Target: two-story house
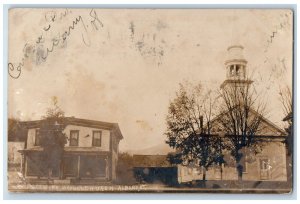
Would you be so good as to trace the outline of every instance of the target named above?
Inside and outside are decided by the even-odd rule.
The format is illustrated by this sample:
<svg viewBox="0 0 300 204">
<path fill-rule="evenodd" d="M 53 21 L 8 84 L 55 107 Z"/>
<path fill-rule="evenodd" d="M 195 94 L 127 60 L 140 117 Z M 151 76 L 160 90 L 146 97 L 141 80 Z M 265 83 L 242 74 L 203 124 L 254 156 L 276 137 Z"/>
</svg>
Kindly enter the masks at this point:
<svg viewBox="0 0 300 204">
<path fill-rule="evenodd" d="M 67 142 L 64 147 L 62 164 L 58 171 L 52 172 L 52 178 L 57 181 L 62 180 L 67 183 L 94 182 L 113 182 L 116 178 L 116 169 L 118 157 L 118 146 L 120 141 L 123 137 L 121 132 L 117 123 L 112 123 L 90 120 L 74 118 L 75 117 L 65 117 L 65 126 L 63 131 L 67 138 Z M 40 143 L 40 129 L 42 120 L 35 121 L 30 121 L 22 122 L 23 127 L 27 129 L 27 137 L 24 150 L 19 151 L 22 155 L 22 172 L 25 178 L 32 179 L 40 179 L 47 178 L 48 174 L 44 172 L 41 160 L 42 158 L 43 148 Z"/>
</svg>

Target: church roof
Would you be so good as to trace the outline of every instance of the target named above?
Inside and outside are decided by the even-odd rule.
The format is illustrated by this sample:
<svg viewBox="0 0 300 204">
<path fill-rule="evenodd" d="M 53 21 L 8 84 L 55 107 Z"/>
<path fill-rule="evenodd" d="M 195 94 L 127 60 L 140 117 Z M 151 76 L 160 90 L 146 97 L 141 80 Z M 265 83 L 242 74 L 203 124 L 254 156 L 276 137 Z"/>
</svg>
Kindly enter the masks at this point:
<svg viewBox="0 0 300 204">
<path fill-rule="evenodd" d="M 293 117 L 293 115 L 291 111 L 287 116 L 283 118 L 283 121 L 287 121 L 292 119 Z"/>
<path fill-rule="evenodd" d="M 256 111 L 254 109 L 250 108 L 250 113 L 261 116 L 260 117 L 262 122 L 259 124 L 264 126 L 263 130 L 265 131 L 258 131 L 256 135 L 265 136 L 286 136 L 286 133 L 280 128 L 272 122 Z M 215 126 L 217 121 L 223 119 L 221 118 L 229 112 L 230 111 L 225 111 L 214 118 L 211 122 L 213 131 L 215 131 L 216 127 Z"/>
</svg>

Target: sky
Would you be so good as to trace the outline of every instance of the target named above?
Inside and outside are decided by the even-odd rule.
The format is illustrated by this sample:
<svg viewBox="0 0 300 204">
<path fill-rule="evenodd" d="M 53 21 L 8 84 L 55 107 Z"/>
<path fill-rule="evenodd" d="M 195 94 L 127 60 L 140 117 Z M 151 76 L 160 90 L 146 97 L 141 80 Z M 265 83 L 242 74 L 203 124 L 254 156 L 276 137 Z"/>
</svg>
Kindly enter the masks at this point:
<svg viewBox="0 0 300 204">
<path fill-rule="evenodd" d="M 248 61 L 247 70 L 251 75 L 255 85 L 268 105 L 268 113 L 267 118 L 280 127 L 284 125 L 282 121 L 284 115 L 279 99 L 279 88 L 285 86 L 292 87 L 293 31 L 292 13 L 290 10 L 262 9 L 253 10 L 207 9 L 81 9 L 10 9 L 9 14 L 9 57 L 8 94 L 8 115 L 23 120 L 33 120 L 40 119 L 50 105 L 52 96 L 57 96 L 59 105 L 67 116 L 118 123 L 124 138 L 120 144 L 120 151 L 137 151 L 154 146 L 165 144 L 166 118 L 169 103 L 174 98 L 180 83 L 187 81 L 201 84 L 217 90 L 226 77 L 224 62 L 228 59 L 227 50 L 229 46 L 238 44 L 244 46 L 244 57 Z"/>
</svg>

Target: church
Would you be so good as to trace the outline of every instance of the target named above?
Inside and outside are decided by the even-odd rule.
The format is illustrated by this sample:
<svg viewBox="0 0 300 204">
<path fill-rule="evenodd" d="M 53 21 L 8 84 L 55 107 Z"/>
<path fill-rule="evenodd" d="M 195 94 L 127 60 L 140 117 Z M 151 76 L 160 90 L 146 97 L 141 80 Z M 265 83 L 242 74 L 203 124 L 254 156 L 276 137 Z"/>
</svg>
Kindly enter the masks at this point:
<svg viewBox="0 0 300 204">
<path fill-rule="evenodd" d="M 287 136 L 285 132 L 262 115 L 258 109 L 249 108 L 248 112 L 250 120 L 260 119 L 255 128 L 253 138 L 263 144 L 260 149 L 260 151 L 251 151 L 253 148 L 248 147 L 241 148 L 244 154 L 244 155 L 240 162 L 242 163 L 242 170 L 240 173 L 243 181 L 287 181 L 286 156 L 286 150 L 285 141 Z M 226 71 L 226 78 L 220 87 L 222 94 L 231 94 L 226 102 L 229 107 L 224 108 L 224 113 L 222 113 L 211 121 L 211 133 L 214 135 L 221 135 L 229 140 L 233 140 L 233 136 L 244 134 L 242 130 L 234 129 L 230 120 L 231 114 L 228 110 L 233 110 L 234 115 L 236 116 L 240 113 L 234 112 L 236 106 L 243 106 L 240 99 L 248 94 L 239 90 L 245 90 L 248 92 L 252 85 L 253 81 L 247 77 L 247 61 L 243 55 L 243 46 L 237 45 L 228 47 L 228 58 L 224 63 Z M 237 170 L 235 161 L 229 161 L 230 159 L 226 158 L 226 151 L 224 152 L 225 164 L 220 165 L 216 165 L 208 169 L 206 173 L 206 180 L 239 180 L 239 173 Z M 202 180 L 203 172 L 201 168 L 194 166 L 187 166 L 179 165 L 178 170 L 178 182 L 181 183 L 189 182 L 195 180 Z M 253 101 L 247 101 L 243 103 L 252 103 Z M 241 122 L 240 118 L 234 122 Z M 232 163 L 231 166 L 227 164 Z"/>
</svg>

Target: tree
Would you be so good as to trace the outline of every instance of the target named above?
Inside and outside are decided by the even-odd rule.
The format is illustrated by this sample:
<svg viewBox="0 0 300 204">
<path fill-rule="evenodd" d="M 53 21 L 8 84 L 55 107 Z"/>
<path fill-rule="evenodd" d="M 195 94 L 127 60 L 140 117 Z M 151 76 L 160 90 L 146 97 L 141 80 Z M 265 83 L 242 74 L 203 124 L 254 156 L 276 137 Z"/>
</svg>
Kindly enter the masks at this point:
<svg viewBox="0 0 300 204">
<path fill-rule="evenodd" d="M 201 83 L 195 86 L 191 84 L 187 83 L 185 85 L 181 84 L 180 85 L 179 93 L 178 91 L 174 100 L 170 102 L 167 118 L 167 129 L 166 133 L 167 138 L 166 142 L 171 147 L 177 150 L 176 154 L 170 154 L 168 157 L 170 162 L 177 163 L 181 163 L 185 165 L 192 163 L 196 164 L 203 168 L 203 180 L 206 181 L 206 172 L 208 168 L 214 164 L 218 164 L 223 161 L 222 157 L 223 157 L 220 146 L 220 137 L 211 134 L 211 120 L 215 113 L 216 100 L 213 99 L 214 92 L 210 90 L 205 90 Z"/>
<path fill-rule="evenodd" d="M 291 114 L 292 112 L 292 93 L 291 89 L 287 86 L 283 87 L 285 88 L 280 88 L 280 93 L 279 91 L 280 98 L 279 98 L 282 105 L 284 114 L 287 115 Z M 289 122 L 291 122 L 290 120 Z"/>
<path fill-rule="evenodd" d="M 26 136 L 25 130 L 24 129 L 21 125 L 21 123 L 19 119 L 15 118 L 8 118 L 8 140 L 11 141 L 9 140 L 17 141 L 21 141 L 25 140 Z"/>
<path fill-rule="evenodd" d="M 127 185 L 131 185 L 136 183 L 136 179 L 135 179 L 133 170 L 134 164 L 133 156 L 126 152 L 120 152 L 118 156 L 117 169 L 116 167 L 117 177 L 117 182 L 118 184 Z"/>
<path fill-rule="evenodd" d="M 52 107 L 48 108 L 45 116 L 42 117 L 40 129 L 40 144 L 43 148 L 43 152 L 42 155 L 44 163 L 43 168 L 44 168 L 42 172 L 46 172 L 48 175 L 48 177 L 56 176 L 61 176 L 62 164 L 63 161 L 64 147 L 67 141 L 67 137 L 63 131 L 65 127 L 65 120 L 64 113 L 58 105 L 58 101 L 56 97 L 52 97 Z"/>
<path fill-rule="evenodd" d="M 283 120 L 287 122 L 288 124 L 285 130 L 288 135 L 286 142 L 287 151 L 288 155 L 291 155 L 292 151 L 293 137 L 292 135 L 293 131 L 293 119 L 292 100 L 292 94 L 291 89 L 287 86 L 283 87 L 285 88 L 280 88 L 280 92 L 279 93 L 280 97 L 279 98 L 282 105 L 283 111 L 286 117 Z"/>
<path fill-rule="evenodd" d="M 235 160 L 239 181 L 243 180 L 242 179 L 244 165 L 243 167 L 242 161 L 245 160 L 246 151 L 253 151 L 255 154 L 259 152 L 263 146 L 263 141 L 258 139 L 256 135 L 265 127 L 261 125 L 263 120 L 263 116 L 265 113 L 265 105 L 259 98 L 259 96 L 251 85 L 252 81 L 247 79 L 241 81 L 235 80 L 230 83 L 225 85 L 220 92 L 221 97 L 223 102 L 221 107 L 221 111 L 218 121 L 221 125 L 226 137 L 226 141 L 224 143 L 225 148 Z"/>
<path fill-rule="evenodd" d="M 282 120 L 288 123 L 285 129 L 287 136 L 285 141 L 287 153 L 286 152 L 286 156 L 287 162 L 286 160 L 286 165 L 288 180 L 289 183 L 292 184 L 292 168 L 293 164 L 292 160 L 293 144 L 293 106 L 292 93 L 291 89 L 287 86 L 283 87 L 285 88 L 280 88 L 280 93 L 279 91 L 280 99 L 283 109 L 283 111 L 286 117 Z"/>
</svg>

